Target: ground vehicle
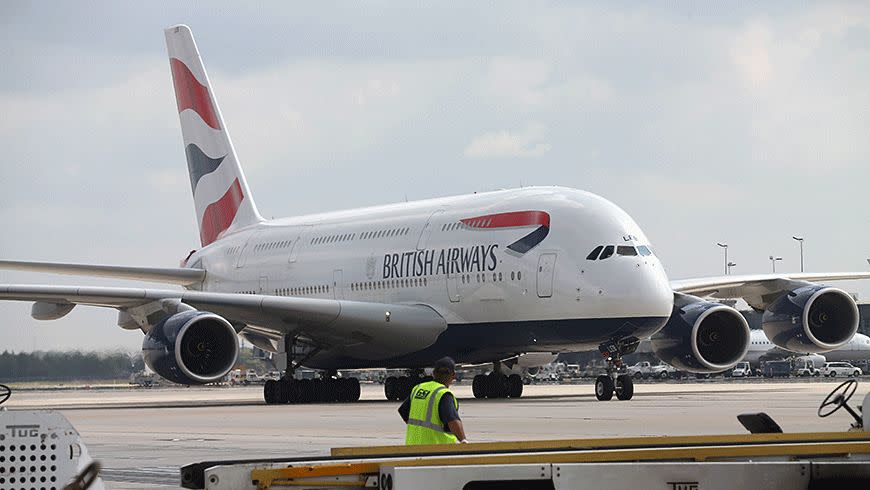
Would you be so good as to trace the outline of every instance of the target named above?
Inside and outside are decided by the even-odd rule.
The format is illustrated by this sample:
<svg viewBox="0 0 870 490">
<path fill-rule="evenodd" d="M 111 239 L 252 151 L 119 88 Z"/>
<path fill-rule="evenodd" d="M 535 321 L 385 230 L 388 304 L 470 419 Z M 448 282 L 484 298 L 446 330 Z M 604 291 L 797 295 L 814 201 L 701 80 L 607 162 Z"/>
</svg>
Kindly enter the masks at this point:
<svg viewBox="0 0 870 490">
<path fill-rule="evenodd" d="M 830 377 L 843 376 L 859 376 L 863 374 L 860 368 L 858 368 L 847 362 L 828 362 L 822 367 L 821 372 L 822 375 Z"/>
<path fill-rule="evenodd" d="M 642 361 L 628 367 L 627 368 L 628 373 L 636 379 L 656 378 L 665 379 L 670 378 L 675 370 L 674 368 L 664 363 L 653 365 L 647 361 Z"/>
<path fill-rule="evenodd" d="M 752 375 L 752 370 L 749 362 L 745 362 L 738 363 L 735 367 L 731 372 L 731 377 L 748 377 Z"/>
<path fill-rule="evenodd" d="M 785 361 L 768 361 L 763 364 L 762 371 L 763 376 L 768 378 L 773 377 L 789 377 L 791 373 L 791 361 L 783 360 Z"/>
<path fill-rule="evenodd" d="M 792 369 L 792 375 L 799 377 L 820 376 L 820 370 L 816 369 L 812 361 L 806 360 L 796 360 Z"/>
<path fill-rule="evenodd" d="M 565 375 L 571 378 L 577 378 L 581 377 L 581 370 L 579 365 L 575 364 L 566 364 Z"/>
<path fill-rule="evenodd" d="M 130 378 L 130 384 L 136 385 L 138 386 L 149 387 L 160 384 L 161 378 L 154 373 L 146 370 L 142 370 L 132 374 Z"/>
<path fill-rule="evenodd" d="M 249 369 L 243 373 L 241 369 L 236 369 L 231 371 L 229 375 L 229 383 L 234 385 L 235 384 L 240 384 L 245 385 L 257 383 L 262 381 L 258 374 L 253 369 Z"/>
</svg>

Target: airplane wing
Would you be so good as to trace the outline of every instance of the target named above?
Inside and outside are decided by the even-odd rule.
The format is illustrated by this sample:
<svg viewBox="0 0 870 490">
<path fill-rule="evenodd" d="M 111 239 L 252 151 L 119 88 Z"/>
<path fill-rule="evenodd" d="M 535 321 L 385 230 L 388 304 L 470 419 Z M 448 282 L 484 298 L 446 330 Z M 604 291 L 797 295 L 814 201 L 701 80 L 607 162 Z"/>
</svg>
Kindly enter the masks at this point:
<svg viewBox="0 0 870 490">
<path fill-rule="evenodd" d="M 376 358 L 397 356 L 431 345 L 447 327 L 445 319 L 429 306 L 373 303 L 326 299 L 271 296 L 261 295 L 131 288 L 30 285 L 0 285 L 0 300 L 34 301 L 33 316 L 38 319 L 54 319 L 65 316 L 76 304 L 115 308 L 146 330 L 148 325 L 156 324 L 161 318 L 177 312 L 179 303 L 201 310 L 221 315 L 240 329 L 250 327 L 261 333 L 301 335 L 319 345 L 333 349 L 353 349 L 356 356 Z"/>
<path fill-rule="evenodd" d="M 16 261 L 0 260 L 0 269 L 72 275 L 78 275 L 147 281 L 187 286 L 202 282 L 205 278 L 206 270 L 191 268 L 161 268 L 64 263 Z"/>
<path fill-rule="evenodd" d="M 835 281 L 866 279 L 870 278 L 870 272 L 847 272 L 843 273 L 805 273 L 783 274 L 734 275 L 677 280 L 670 281 L 672 289 L 676 292 L 698 296 L 725 299 L 742 298 L 751 306 L 758 309 L 763 309 L 771 302 L 775 300 L 783 293 L 805 285 L 809 283 Z"/>
</svg>

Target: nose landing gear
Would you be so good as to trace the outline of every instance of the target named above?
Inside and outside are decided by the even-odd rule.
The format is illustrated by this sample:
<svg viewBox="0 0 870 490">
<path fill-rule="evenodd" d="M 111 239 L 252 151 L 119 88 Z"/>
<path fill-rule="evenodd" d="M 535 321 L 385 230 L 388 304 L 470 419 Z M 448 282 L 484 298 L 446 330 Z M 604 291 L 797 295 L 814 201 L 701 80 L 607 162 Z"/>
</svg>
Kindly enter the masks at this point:
<svg viewBox="0 0 870 490">
<path fill-rule="evenodd" d="M 595 383 L 595 390 L 596 398 L 600 401 L 611 400 L 615 392 L 618 400 L 630 400 L 634 394 L 633 381 L 630 375 L 618 372 L 623 368 L 622 356 L 633 353 L 639 345 L 639 339 L 634 336 L 621 339 L 614 339 L 599 346 L 599 350 L 607 361 L 606 374 L 598 376 Z"/>
</svg>

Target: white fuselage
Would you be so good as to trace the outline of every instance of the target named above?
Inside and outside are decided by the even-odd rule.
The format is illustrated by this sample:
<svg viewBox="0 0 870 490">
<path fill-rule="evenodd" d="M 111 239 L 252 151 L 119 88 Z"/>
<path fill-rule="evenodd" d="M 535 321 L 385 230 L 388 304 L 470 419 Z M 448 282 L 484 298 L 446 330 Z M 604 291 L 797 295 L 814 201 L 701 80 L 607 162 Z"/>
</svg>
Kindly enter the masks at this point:
<svg viewBox="0 0 870 490">
<path fill-rule="evenodd" d="M 560 187 L 533 187 L 460 196 L 268 221 L 226 236 L 188 257 L 187 265 L 208 270 L 202 289 L 206 291 L 323 298 L 351 301 L 428 305 L 445 318 L 458 342 L 467 342 L 473 326 L 485 326 L 494 343 L 506 352 L 588 350 L 614 337 L 647 336 L 661 328 L 671 313 L 674 297 L 661 263 L 654 255 L 631 255 L 650 242 L 631 217 L 614 204 L 594 194 Z M 599 246 L 623 246 L 605 260 L 587 260 L 587 255 Z"/>
<path fill-rule="evenodd" d="M 802 353 L 790 353 L 778 347 L 767 338 L 763 330 L 751 330 L 750 345 L 744 360 L 756 365 L 764 358 L 774 359 L 794 355 L 798 355 Z M 838 349 L 820 354 L 828 361 L 854 361 L 870 359 L 870 337 L 857 332 L 850 341 Z"/>
</svg>

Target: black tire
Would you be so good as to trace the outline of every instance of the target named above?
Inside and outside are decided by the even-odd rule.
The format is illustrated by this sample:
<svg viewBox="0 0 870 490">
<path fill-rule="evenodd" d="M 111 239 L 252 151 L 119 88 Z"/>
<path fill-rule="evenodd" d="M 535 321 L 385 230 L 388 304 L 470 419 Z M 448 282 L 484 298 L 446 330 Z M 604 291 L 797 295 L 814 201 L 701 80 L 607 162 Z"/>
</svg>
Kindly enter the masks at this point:
<svg viewBox="0 0 870 490">
<path fill-rule="evenodd" d="M 264 384 L 263 391 L 264 399 L 266 404 L 269 405 L 277 403 L 276 388 L 276 381 L 272 380 L 267 380 Z"/>
<path fill-rule="evenodd" d="M 349 383 L 349 393 L 348 402 L 354 402 L 359 401 L 361 394 L 361 388 L 360 383 L 358 378 L 350 378 Z"/>
<path fill-rule="evenodd" d="M 303 402 L 304 398 L 303 390 L 303 386 L 299 380 L 291 379 L 280 381 L 280 390 L 282 403 L 290 403 L 294 404 Z"/>
<path fill-rule="evenodd" d="M 639 371 L 638 371 L 633 374 L 633 376 L 634 378 L 639 380 L 643 378 L 643 373 L 642 373 Z"/>
<path fill-rule="evenodd" d="M 397 400 L 396 387 L 397 382 L 395 377 L 390 376 L 385 379 L 384 384 L 384 392 L 386 400 Z"/>
<path fill-rule="evenodd" d="M 311 387 L 312 397 L 311 401 L 317 403 L 325 401 L 324 386 L 324 379 L 316 378 L 311 381 Z"/>
<path fill-rule="evenodd" d="M 596 398 L 600 401 L 607 401 L 612 399 L 614 392 L 614 385 L 613 381 L 609 376 L 601 375 L 596 378 L 595 389 Z"/>
<path fill-rule="evenodd" d="M 627 375 L 618 375 L 616 382 L 615 391 L 616 395 L 619 400 L 630 400 L 633 396 L 633 381 L 631 377 Z"/>
<path fill-rule="evenodd" d="M 510 398 L 521 398 L 523 390 L 523 385 L 522 378 L 517 374 L 512 374 L 508 377 L 509 395 Z"/>
<path fill-rule="evenodd" d="M 480 399 L 485 398 L 486 394 L 485 384 L 486 380 L 486 376 L 482 375 L 475 375 L 472 382 L 472 389 L 473 395 L 476 399 Z"/>
<path fill-rule="evenodd" d="M 313 385 L 313 380 L 308 379 L 299 380 L 299 391 L 300 395 L 299 400 L 300 403 L 309 403 L 315 400 L 315 396 Z"/>
<path fill-rule="evenodd" d="M 399 378 L 398 400 L 403 400 L 409 397 L 414 386 L 415 386 L 420 382 L 419 379 L 406 376 Z"/>
<path fill-rule="evenodd" d="M 350 392 L 350 387 L 349 378 L 340 378 L 335 380 L 333 398 L 338 402 L 343 403 L 349 401 Z"/>
<path fill-rule="evenodd" d="M 507 398 L 509 392 L 508 379 L 507 375 L 499 374 L 493 372 L 486 376 L 486 380 L 485 384 L 486 390 L 486 397 L 492 399 L 503 398 Z"/>
<path fill-rule="evenodd" d="M 659 379 L 665 380 L 670 378 L 670 375 L 668 371 L 662 371 L 659 376 L 661 378 Z"/>
</svg>

